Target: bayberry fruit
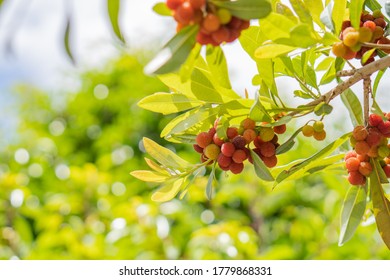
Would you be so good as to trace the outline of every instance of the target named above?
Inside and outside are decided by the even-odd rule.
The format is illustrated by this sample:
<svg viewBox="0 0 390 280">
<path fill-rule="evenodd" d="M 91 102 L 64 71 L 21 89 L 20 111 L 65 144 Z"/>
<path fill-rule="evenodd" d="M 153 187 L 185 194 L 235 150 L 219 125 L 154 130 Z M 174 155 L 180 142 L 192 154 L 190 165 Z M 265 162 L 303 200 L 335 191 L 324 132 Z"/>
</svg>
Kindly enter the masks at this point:
<svg viewBox="0 0 390 280">
<path fill-rule="evenodd" d="M 198 134 L 196 138 L 196 142 L 201 148 L 205 148 L 207 146 L 212 142 L 212 138 L 208 132 L 202 132 Z"/>
</svg>

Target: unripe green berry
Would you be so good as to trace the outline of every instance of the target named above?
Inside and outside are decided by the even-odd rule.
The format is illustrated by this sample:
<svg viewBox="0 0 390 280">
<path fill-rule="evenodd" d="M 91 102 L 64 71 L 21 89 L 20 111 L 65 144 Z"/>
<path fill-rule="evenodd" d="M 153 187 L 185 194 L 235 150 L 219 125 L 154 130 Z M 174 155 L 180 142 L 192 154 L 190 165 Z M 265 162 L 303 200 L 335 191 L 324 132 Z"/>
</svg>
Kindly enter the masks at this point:
<svg viewBox="0 0 390 280">
<path fill-rule="evenodd" d="M 313 125 L 314 132 L 320 132 L 324 130 L 324 123 L 321 121 L 316 121 Z"/>
</svg>

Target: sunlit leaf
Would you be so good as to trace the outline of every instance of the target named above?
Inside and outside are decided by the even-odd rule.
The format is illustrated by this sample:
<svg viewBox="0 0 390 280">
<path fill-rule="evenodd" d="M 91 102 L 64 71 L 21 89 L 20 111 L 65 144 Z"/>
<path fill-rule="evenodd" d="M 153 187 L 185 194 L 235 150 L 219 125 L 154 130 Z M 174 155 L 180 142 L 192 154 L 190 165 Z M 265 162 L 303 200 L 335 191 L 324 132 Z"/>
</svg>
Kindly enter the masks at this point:
<svg viewBox="0 0 390 280">
<path fill-rule="evenodd" d="M 378 230 L 386 246 L 390 249 L 390 202 L 385 195 L 383 188 L 380 181 L 381 180 L 378 172 L 381 167 L 377 160 L 370 160 L 373 166 L 373 170 L 370 176 L 370 182 L 371 198 L 373 205 L 373 209 L 375 217 Z"/>
<path fill-rule="evenodd" d="M 347 90 L 342 93 L 344 94 L 341 94 L 341 99 L 349 112 L 352 123 L 355 126 L 364 124 L 363 123 L 363 114 L 361 104 L 359 100 L 352 90 L 351 89 L 347 89 Z"/>
<path fill-rule="evenodd" d="M 353 0 L 355 1 L 350 1 L 349 10 L 351 24 L 355 29 L 359 29 L 360 25 L 360 21 L 361 13 L 363 9 L 363 5 L 365 1 L 366 0 Z"/>
<path fill-rule="evenodd" d="M 282 4 L 284 3 L 277 2 L 276 5 L 276 13 L 281 14 L 285 16 L 292 21 L 296 23 L 298 22 L 298 19 L 287 5 Z"/>
<path fill-rule="evenodd" d="M 149 74 L 162 74 L 166 73 L 173 72 L 179 68 L 186 60 L 195 44 L 195 37 L 198 31 L 198 25 L 192 25 L 184 28 L 177 33 L 162 49 L 155 57 L 145 68 L 145 72 Z"/>
<path fill-rule="evenodd" d="M 301 0 L 290 0 L 290 4 L 291 4 L 294 10 L 299 17 L 300 21 L 309 25 L 312 27 L 313 21 L 313 19 L 310 13 L 310 12 L 306 6 L 306 4 Z"/>
<path fill-rule="evenodd" d="M 385 69 L 383 69 L 379 71 L 378 72 L 375 78 L 373 85 L 373 95 L 375 98 L 377 91 L 380 81 L 382 78 L 387 69 L 386 67 Z"/>
<path fill-rule="evenodd" d="M 148 158 L 144 158 L 145 161 L 149 167 L 153 170 L 157 171 L 159 173 L 169 175 L 168 171 L 164 168 L 162 167 L 154 161 Z"/>
<path fill-rule="evenodd" d="M 266 0 L 238 0 L 230 1 L 232 0 L 227 1 L 221 0 L 211 0 L 209 1 L 218 7 L 228 9 L 231 13 L 233 15 L 239 18 L 244 19 L 258 19 L 266 17 L 272 10 L 270 2 Z"/>
<path fill-rule="evenodd" d="M 323 23 L 322 23 L 320 18 L 321 14 L 324 9 L 323 2 L 322 0 L 303 0 L 304 3 L 307 9 L 310 13 L 315 23 L 317 23 L 321 28 L 323 25 Z"/>
<path fill-rule="evenodd" d="M 121 1 L 119 0 L 107 0 L 107 9 L 111 25 L 113 31 L 117 38 L 124 43 L 125 43 L 125 41 L 120 28 L 119 21 L 119 16 Z"/>
<path fill-rule="evenodd" d="M 146 151 L 149 155 L 161 164 L 166 167 L 172 168 L 174 169 L 181 170 L 186 169 L 192 167 L 192 165 L 177 155 L 172 151 L 166 148 L 161 146 L 152 140 L 148 138 L 144 137 L 143 139 L 143 143 Z"/>
<path fill-rule="evenodd" d="M 376 0 L 366 0 L 365 2 L 365 6 L 369 8 L 371 11 L 380 10 L 382 9 L 382 7 L 380 3 Z"/>
<path fill-rule="evenodd" d="M 138 106 L 144 109 L 154 112 L 165 114 L 170 114 L 179 112 L 187 110 L 205 104 L 203 101 L 193 100 L 182 94 L 166 93 L 159 92 L 148 96 L 139 101 Z"/>
<path fill-rule="evenodd" d="M 214 47 L 208 46 L 206 50 L 206 59 L 210 70 L 212 75 L 215 77 L 220 85 L 226 88 L 231 88 L 231 86 L 229 76 L 226 59 L 222 49 L 221 47 Z"/>
<path fill-rule="evenodd" d="M 299 134 L 301 132 L 302 128 L 300 128 L 292 134 L 290 138 L 276 149 L 276 155 L 279 155 L 284 153 L 290 150 L 295 144 L 295 139 Z"/>
<path fill-rule="evenodd" d="M 249 113 L 249 117 L 253 120 L 261 122 L 260 121 L 270 122 L 274 120 L 272 118 L 269 114 L 266 109 L 263 105 L 261 100 L 258 95 L 255 101 L 252 106 Z"/>
<path fill-rule="evenodd" d="M 346 7 L 347 1 L 345 0 L 332 0 L 330 1 L 334 3 L 333 4 L 332 18 L 335 28 L 334 33 L 337 34 L 339 34 L 341 30 L 342 23 L 344 19 L 344 16 L 346 12 Z"/>
<path fill-rule="evenodd" d="M 369 50 L 364 53 L 361 59 L 361 63 L 363 64 L 366 63 L 373 53 L 376 52 L 376 48 L 373 48 Z"/>
<path fill-rule="evenodd" d="M 255 57 L 259 59 L 275 58 L 279 56 L 284 55 L 296 49 L 296 47 L 293 47 L 285 45 L 275 44 L 271 43 L 258 47 L 255 52 Z"/>
<path fill-rule="evenodd" d="M 183 177 L 185 178 L 180 178 L 173 180 L 173 182 L 163 186 L 153 193 L 152 198 L 151 196 L 152 201 L 159 202 L 165 202 L 170 200 L 174 198 L 178 193 L 181 189 L 187 178 L 188 177 Z"/>
<path fill-rule="evenodd" d="M 130 174 L 136 178 L 143 181 L 148 182 L 154 182 L 159 183 L 164 182 L 171 177 L 167 176 L 169 175 L 164 175 L 160 173 L 148 170 L 138 170 L 136 171 L 132 171 Z"/>
<path fill-rule="evenodd" d="M 256 174 L 259 178 L 264 180 L 267 181 L 274 181 L 274 179 L 269 170 L 259 156 L 252 150 L 250 150 L 250 153 L 253 160 L 254 167 Z"/>
<path fill-rule="evenodd" d="M 339 238 L 339 247 L 345 243 L 352 238 L 352 237 L 360 223 L 364 214 L 366 207 L 366 202 L 367 194 L 366 187 L 362 186 L 351 186 L 348 191 L 344 200 L 341 212 L 341 226 Z"/>
<path fill-rule="evenodd" d="M 162 2 L 158 2 L 160 3 L 156 3 L 153 7 L 153 11 L 162 16 L 172 16 L 172 11 L 167 7 L 166 3 Z"/>
<path fill-rule="evenodd" d="M 206 196 L 208 200 L 211 200 L 213 196 L 213 186 L 215 179 L 215 165 L 213 165 L 212 170 L 210 173 L 207 183 L 206 188 Z"/>
</svg>

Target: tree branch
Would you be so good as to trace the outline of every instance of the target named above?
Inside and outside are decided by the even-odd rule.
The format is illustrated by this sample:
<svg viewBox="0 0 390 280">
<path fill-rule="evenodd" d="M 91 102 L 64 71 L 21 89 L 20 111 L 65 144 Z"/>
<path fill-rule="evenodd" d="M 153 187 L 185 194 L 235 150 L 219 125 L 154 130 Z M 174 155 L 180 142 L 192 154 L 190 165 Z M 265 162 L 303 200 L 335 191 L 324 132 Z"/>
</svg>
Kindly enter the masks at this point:
<svg viewBox="0 0 390 280">
<path fill-rule="evenodd" d="M 306 106 L 314 106 L 322 102 L 328 102 L 330 101 L 358 82 L 368 77 L 372 74 L 376 72 L 385 68 L 390 67 L 390 56 L 386 56 L 365 66 L 361 68 L 356 70 L 354 74 L 348 79 L 340 83 L 334 88 L 323 95 L 319 98 L 305 105 Z"/>
</svg>

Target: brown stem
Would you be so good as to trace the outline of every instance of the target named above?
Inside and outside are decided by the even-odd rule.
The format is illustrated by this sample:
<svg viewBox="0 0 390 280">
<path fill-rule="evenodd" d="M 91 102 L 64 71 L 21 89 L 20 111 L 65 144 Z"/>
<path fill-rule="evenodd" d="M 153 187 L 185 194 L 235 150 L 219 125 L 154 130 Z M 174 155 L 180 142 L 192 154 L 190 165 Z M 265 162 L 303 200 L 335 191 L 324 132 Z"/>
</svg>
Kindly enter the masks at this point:
<svg viewBox="0 0 390 280">
<path fill-rule="evenodd" d="M 390 56 L 387 56 L 368 64 L 359 69 L 357 69 L 355 73 L 348 79 L 338 84 L 337 86 L 326 93 L 319 98 L 305 105 L 306 106 L 314 106 L 322 102 L 328 102 L 330 101 L 358 82 L 368 77 L 372 74 L 380 70 L 385 68 L 390 67 Z"/>
<path fill-rule="evenodd" d="M 368 77 L 364 79 L 363 83 L 364 93 L 364 123 L 366 127 L 368 125 L 369 117 L 369 99 L 371 91 L 371 80 L 369 75 Z"/>
<path fill-rule="evenodd" d="M 390 50 L 390 45 L 386 44 L 382 44 L 370 43 L 362 43 L 361 45 L 364 47 L 374 48 L 381 49 Z"/>
</svg>

